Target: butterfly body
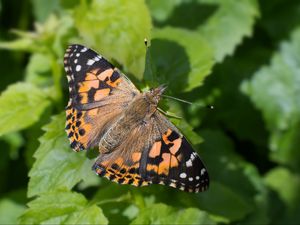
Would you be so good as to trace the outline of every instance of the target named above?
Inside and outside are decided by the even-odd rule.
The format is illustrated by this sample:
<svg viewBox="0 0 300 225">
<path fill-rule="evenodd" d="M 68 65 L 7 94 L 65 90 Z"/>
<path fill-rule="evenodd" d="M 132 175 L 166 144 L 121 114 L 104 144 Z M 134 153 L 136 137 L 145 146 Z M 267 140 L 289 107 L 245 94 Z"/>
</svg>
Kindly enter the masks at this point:
<svg viewBox="0 0 300 225">
<path fill-rule="evenodd" d="M 137 186 L 143 186 L 156 183 L 166 185 L 190 192 L 199 192 L 207 189 L 209 180 L 207 171 L 199 157 L 179 130 L 157 110 L 157 106 L 165 87 L 161 86 L 142 93 L 133 85 L 129 79 L 116 68 L 95 52 L 81 45 L 70 45 L 66 52 L 64 61 L 70 90 L 70 100 L 66 109 L 67 118 L 66 129 L 70 142 L 71 148 L 78 151 L 97 146 L 99 150 L 99 155 L 93 167 L 96 173 L 120 184 L 131 184 Z"/>
<path fill-rule="evenodd" d="M 106 153 L 111 152 L 118 146 L 123 143 L 123 139 L 130 136 L 130 134 L 136 127 L 140 126 L 140 130 L 145 130 L 147 126 L 149 126 L 151 122 L 151 118 L 157 109 L 157 105 L 159 101 L 160 96 L 165 88 L 162 86 L 155 89 L 148 91 L 144 93 L 137 94 L 128 105 L 120 117 L 102 137 L 99 143 L 99 153 Z"/>
</svg>

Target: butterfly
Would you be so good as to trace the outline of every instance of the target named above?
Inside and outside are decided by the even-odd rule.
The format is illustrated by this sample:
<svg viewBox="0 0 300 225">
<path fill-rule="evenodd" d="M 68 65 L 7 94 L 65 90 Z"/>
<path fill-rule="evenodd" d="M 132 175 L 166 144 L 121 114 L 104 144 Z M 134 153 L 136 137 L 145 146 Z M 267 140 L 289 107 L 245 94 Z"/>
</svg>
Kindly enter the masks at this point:
<svg viewBox="0 0 300 225">
<path fill-rule="evenodd" d="M 126 76 L 100 55 L 86 47 L 76 44 L 68 47 L 64 56 L 64 65 L 68 81 L 70 97 L 66 110 L 66 130 L 70 143 L 71 148 L 75 151 L 79 151 L 95 147 L 99 148 L 99 154 L 92 168 L 99 176 L 107 178 L 120 184 L 130 184 L 136 186 L 143 186 L 153 184 L 160 184 L 170 186 L 188 192 L 200 192 L 206 190 L 209 184 L 209 178 L 207 170 L 198 155 L 178 129 L 162 114 L 156 109 L 161 96 L 166 86 L 160 86 L 145 92 L 140 92 Z"/>
</svg>

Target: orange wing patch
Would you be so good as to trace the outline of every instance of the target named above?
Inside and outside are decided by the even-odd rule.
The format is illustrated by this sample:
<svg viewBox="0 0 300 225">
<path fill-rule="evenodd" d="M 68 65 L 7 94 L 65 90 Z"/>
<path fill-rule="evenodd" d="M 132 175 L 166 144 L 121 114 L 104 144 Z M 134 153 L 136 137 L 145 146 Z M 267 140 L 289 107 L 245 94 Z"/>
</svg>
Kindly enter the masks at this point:
<svg viewBox="0 0 300 225">
<path fill-rule="evenodd" d="M 95 69 L 86 73 L 85 80 L 81 82 L 78 83 L 78 87 L 79 101 L 82 104 L 93 103 L 91 102 L 99 101 L 108 96 L 109 96 L 113 88 L 117 87 L 121 81 L 121 79 L 120 75 L 118 71 L 111 68 L 109 68 L 99 73 L 100 69 Z"/>
<path fill-rule="evenodd" d="M 105 97 L 109 95 L 110 91 L 110 89 L 108 88 L 103 89 L 97 90 L 94 96 L 94 100 L 97 101 L 99 101 Z"/>
<path fill-rule="evenodd" d="M 161 157 L 162 157 L 162 161 L 163 162 L 159 163 L 158 170 L 158 174 L 162 174 L 167 175 L 169 174 L 170 160 L 171 154 L 165 153 L 163 153 Z"/>
<path fill-rule="evenodd" d="M 161 141 L 157 141 L 159 142 L 155 142 L 149 152 L 149 157 L 154 158 L 160 155 L 161 151 L 161 145 L 162 145 Z"/>
<path fill-rule="evenodd" d="M 139 173 L 138 173 L 140 165 L 139 161 L 141 156 L 141 152 L 136 152 L 132 154 L 132 159 L 134 160 L 131 165 L 128 164 L 120 157 L 115 160 L 105 160 L 100 163 L 95 163 L 93 167 L 93 170 L 100 176 L 106 177 L 108 179 L 117 183 L 122 184 L 131 184 L 135 186 L 142 186 L 149 185 L 149 182 L 143 179 Z"/>
<path fill-rule="evenodd" d="M 78 92 L 80 93 L 83 92 L 87 92 L 91 90 L 92 88 L 97 89 L 99 88 L 99 80 L 86 80 L 88 81 L 84 81 L 80 83 L 79 84 L 79 88 Z"/>
<path fill-rule="evenodd" d="M 161 141 L 156 141 L 152 146 L 148 154 L 148 156 L 150 160 L 150 164 L 148 164 L 146 169 L 150 175 L 151 174 L 158 173 L 159 175 L 163 175 L 167 176 L 169 173 L 170 168 L 178 167 L 179 163 L 181 160 L 181 155 L 179 152 L 182 142 L 182 138 L 175 132 L 174 132 L 170 129 L 169 128 L 163 136 Z"/>
</svg>

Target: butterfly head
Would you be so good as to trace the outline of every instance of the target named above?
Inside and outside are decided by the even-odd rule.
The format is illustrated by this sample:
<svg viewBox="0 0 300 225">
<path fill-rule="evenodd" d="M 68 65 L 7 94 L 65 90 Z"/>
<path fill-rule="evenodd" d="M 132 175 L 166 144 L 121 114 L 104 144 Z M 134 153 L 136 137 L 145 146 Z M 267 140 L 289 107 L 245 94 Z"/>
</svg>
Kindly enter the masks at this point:
<svg viewBox="0 0 300 225">
<path fill-rule="evenodd" d="M 145 93 L 145 96 L 148 101 L 152 104 L 157 105 L 161 97 L 161 96 L 166 89 L 168 87 L 165 85 L 160 85 L 159 87 L 151 89 Z"/>
</svg>

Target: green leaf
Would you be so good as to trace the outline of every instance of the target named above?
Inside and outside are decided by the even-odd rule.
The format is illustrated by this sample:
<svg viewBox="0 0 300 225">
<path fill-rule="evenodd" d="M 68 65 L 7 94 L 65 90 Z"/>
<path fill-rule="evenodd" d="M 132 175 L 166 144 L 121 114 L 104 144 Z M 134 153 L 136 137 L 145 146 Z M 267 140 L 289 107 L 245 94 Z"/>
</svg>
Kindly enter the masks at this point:
<svg viewBox="0 0 300 225">
<path fill-rule="evenodd" d="M 73 152 L 69 146 L 69 141 L 67 140 L 67 136 L 64 129 L 65 125 L 65 113 L 60 114 L 60 115 L 53 117 L 51 122 L 43 128 L 45 130 L 45 134 L 40 138 L 40 145 L 34 155 L 36 160 L 29 174 L 30 179 L 28 189 L 28 196 L 30 197 L 54 190 L 63 189 L 70 189 L 80 181 L 88 176 L 96 176 L 91 170 L 92 160 L 89 160 L 83 152 L 77 153 Z"/>
<path fill-rule="evenodd" d="M 21 132 L 13 132 L 4 135 L 0 137 L 0 140 L 2 140 L 9 144 L 9 154 L 11 159 L 17 159 L 19 156 L 19 151 L 21 147 L 22 146 L 23 146 L 25 141 L 24 140 L 23 136 L 19 133 Z"/>
<path fill-rule="evenodd" d="M 210 217 L 207 213 L 198 209 L 194 208 L 178 209 L 168 206 L 164 204 L 153 204 L 148 207 L 143 209 L 139 214 L 136 219 L 133 220 L 131 224 L 216 224 Z"/>
<path fill-rule="evenodd" d="M 214 55 L 217 62 L 222 62 L 226 55 L 232 55 L 236 47 L 236 46 L 240 44 L 243 38 L 251 35 L 253 27 L 255 20 L 259 15 L 258 1 L 254 0 L 244 0 L 240 1 L 232 0 L 199 0 L 200 3 L 204 3 L 208 4 L 217 5 L 218 7 L 217 11 L 202 25 L 198 28 L 200 32 L 209 42 L 213 47 L 214 51 Z"/>
<path fill-rule="evenodd" d="M 124 66 L 124 70 L 132 73 L 138 78 L 142 77 L 144 70 L 144 66 L 146 49 L 144 43 L 144 38 L 150 39 L 151 19 L 147 8 L 143 0 L 129 1 L 120 0 L 102 1 L 93 0 L 89 6 L 83 3 L 77 8 L 74 15 L 75 17 L 75 25 L 84 41 L 84 44 L 94 48 L 109 59 L 113 58 Z"/>
<path fill-rule="evenodd" d="M 166 20 L 171 14 L 175 7 L 181 3 L 183 1 L 181 0 L 163 0 L 165 1 L 157 0 L 147 0 L 148 7 L 150 8 L 150 12 L 152 17 L 156 20 L 160 22 L 162 22 Z"/>
<path fill-rule="evenodd" d="M 207 42 L 197 33 L 183 29 L 167 27 L 160 29 L 153 29 L 153 38 L 150 49 L 154 65 L 156 65 L 157 76 L 159 80 L 159 83 L 167 83 L 169 88 L 174 92 L 181 92 L 189 90 L 201 85 L 204 79 L 211 71 L 213 65 L 212 52 Z"/>
<path fill-rule="evenodd" d="M 300 187 L 300 178 L 299 174 L 293 173 L 287 169 L 282 167 L 276 167 L 269 171 L 265 176 L 265 181 L 268 186 L 272 189 L 277 192 L 280 198 L 285 204 L 283 210 L 278 211 L 277 219 L 276 223 L 281 224 L 296 224 L 300 219 L 299 208 L 300 210 L 300 195 L 299 191 Z"/>
<path fill-rule="evenodd" d="M 235 221 L 240 220 L 253 211 L 253 202 L 250 202 L 248 198 L 244 194 L 244 196 L 237 192 L 231 187 L 224 184 L 225 183 L 211 181 L 210 186 L 207 192 L 197 196 L 197 200 L 198 200 L 197 204 L 201 206 L 201 210 L 202 209 L 209 212 L 214 215 L 218 215 L 219 217 L 223 218 L 224 222 Z M 212 177 L 214 176 L 209 175 Z"/>
<path fill-rule="evenodd" d="M 25 79 L 26 81 L 42 87 L 44 86 L 48 86 L 53 83 L 52 79 L 51 78 L 51 59 L 48 58 L 50 57 L 44 54 L 36 53 L 30 56 L 29 62 L 27 65 L 26 70 L 26 74 Z"/>
<path fill-rule="evenodd" d="M 87 207 L 81 211 L 76 212 L 63 221 L 63 224 L 108 224 L 108 222 L 102 211 L 98 206 L 94 205 Z"/>
<path fill-rule="evenodd" d="M 263 182 L 256 168 L 248 162 L 242 159 L 234 150 L 233 142 L 221 132 L 210 130 L 203 130 L 200 134 L 205 141 L 199 146 L 200 151 L 200 155 L 205 163 L 209 172 L 212 182 L 206 195 L 199 196 L 203 205 L 202 207 L 207 210 L 216 215 L 220 215 L 232 221 L 236 220 L 240 220 L 253 213 L 254 209 L 259 206 L 261 199 L 266 200 L 266 189 L 263 184 Z M 267 213 L 267 211 L 260 217 L 264 220 Z M 205 203 L 209 198 L 212 201 Z"/>
<path fill-rule="evenodd" d="M 64 191 L 60 191 L 56 192 L 49 192 L 34 200 L 28 203 L 29 208 L 24 213 L 20 218 L 19 223 L 24 224 L 107 224 L 108 222 L 103 214 L 101 209 L 95 205 L 88 205 L 88 201 L 84 197 L 83 195 L 77 193 Z"/>
<path fill-rule="evenodd" d="M 286 0 L 266 0 L 260 3 L 261 15 L 263 15 L 263 20 L 259 21 L 259 26 L 265 29 L 268 34 L 270 40 L 274 42 L 280 41 L 284 39 L 289 36 L 293 29 L 299 25 L 300 10 L 299 9 L 300 5 L 300 1 L 291 1 L 287 4 Z"/>
<path fill-rule="evenodd" d="M 44 22 L 49 16 L 53 11 L 57 11 L 56 12 L 60 9 L 60 5 L 59 4 L 60 0 L 53 0 L 49 2 L 50 1 L 44 0 L 31 0 L 31 1 L 33 8 L 33 13 L 35 17 L 36 20 L 40 22 Z"/>
<path fill-rule="evenodd" d="M 41 90 L 36 87 L 32 84 L 23 82 L 19 82 L 9 86 L 0 96 L 0 135 L 11 132 L 21 130 L 28 127 L 34 123 L 39 120 L 40 116 L 49 104 L 50 103 L 45 93 Z"/>
<path fill-rule="evenodd" d="M 9 199 L 2 199 L 0 202 L 0 224 L 16 224 L 17 222 L 17 218 L 22 214 L 25 209 L 25 206 L 18 204 L 13 201 Z"/>
<path fill-rule="evenodd" d="M 300 135 L 300 88 L 299 84 L 300 80 L 300 59 L 299 55 L 300 47 L 300 28 L 298 28 L 292 35 L 291 41 L 282 43 L 279 51 L 273 56 L 269 66 L 265 66 L 255 73 L 252 79 L 243 83 L 242 88 L 243 92 L 247 94 L 258 109 L 261 110 L 267 127 L 271 133 L 270 145 L 271 151 L 271 158 L 276 161 L 281 163 L 290 165 L 299 170 L 300 168 L 300 154 L 298 150 Z"/>
<path fill-rule="evenodd" d="M 300 203 L 300 192 L 299 194 L 300 186 L 300 177 L 298 174 L 294 174 L 287 169 L 282 167 L 276 167 L 268 172 L 265 176 L 265 181 L 268 186 L 277 191 L 282 200 L 288 205 L 290 209 L 295 209 L 300 206 L 299 201 Z"/>
</svg>

